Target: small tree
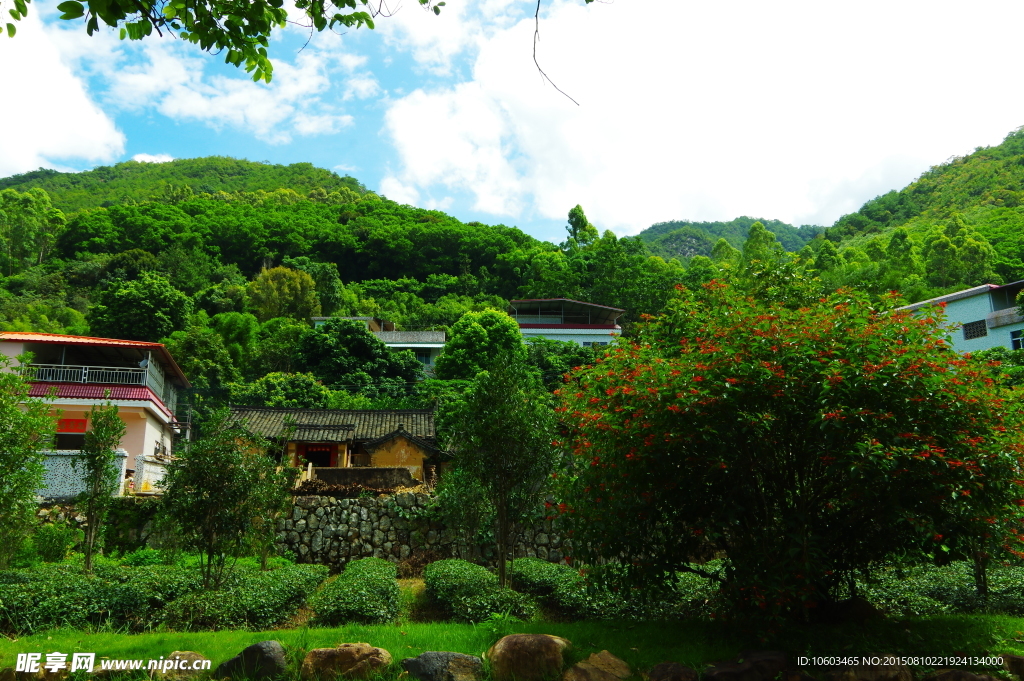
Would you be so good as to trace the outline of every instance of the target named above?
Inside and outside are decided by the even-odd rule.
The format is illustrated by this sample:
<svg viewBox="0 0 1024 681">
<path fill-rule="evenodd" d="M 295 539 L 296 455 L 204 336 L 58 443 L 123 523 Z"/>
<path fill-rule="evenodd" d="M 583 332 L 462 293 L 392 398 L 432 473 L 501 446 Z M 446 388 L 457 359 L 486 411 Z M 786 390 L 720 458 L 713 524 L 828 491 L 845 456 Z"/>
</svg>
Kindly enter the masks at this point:
<svg viewBox="0 0 1024 681">
<path fill-rule="evenodd" d="M 455 466 L 474 478 L 494 506 L 496 518 L 496 545 L 499 582 L 508 585 L 506 565 L 515 537 L 514 528 L 540 507 L 547 482 L 554 466 L 555 450 L 551 444 L 554 424 L 550 399 L 539 380 L 522 359 L 521 354 L 508 354 L 498 358 L 491 370 L 479 373 L 463 400 L 452 405 L 442 416 L 442 428 L 449 433 L 449 447 L 455 454 Z"/>
<path fill-rule="evenodd" d="M 290 471 L 280 470 L 266 454 L 266 442 L 230 421 L 227 410 L 215 413 L 202 428 L 202 436 L 188 443 L 170 464 L 165 479 L 165 512 L 175 526 L 184 546 L 199 552 L 204 588 L 215 589 L 222 585 L 229 559 L 239 556 L 246 547 L 268 545 L 267 538 L 274 528 L 268 512 L 282 508 L 291 485 Z"/>
<path fill-rule="evenodd" d="M 44 466 L 44 451 L 51 446 L 55 422 L 48 414 L 49 406 L 41 401 L 29 398 L 29 384 L 13 371 L 11 359 L 0 355 L 0 569 L 5 568 L 31 528 L 34 517 L 36 491 L 43 486 Z"/>
<path fill-rule="evenodd" d="M 490 309 L 479 312 L 467 312 L 452 327 L 449 339 L 437 360 L 435 370 L 439 379 L 472 379 L 481 371 L 492 367 L 499 356 L 508 356 L 519 362 L 527 355 L 517 322 L 504 312 Z"/>
<path fill-rule="evenodd" d="M 78 506 L 84 509 L 86 518 L 84 571 L 89 574 L 92 570 L 92 560 L 97 540 L 101 535 L 101 528 L 112 498 L 120 483 L 119 468 L 117 464 L 116 450 L 125 434 L 126 426 L 118 414 L 118 407 L 108 401 L 103 405 L 92 406 L 89 418 L 90 429 L 86 432 L 81 458 L 73 459 L 75 467 L 85 467 L 86 488 L 77 499 Z"/>
</svg>

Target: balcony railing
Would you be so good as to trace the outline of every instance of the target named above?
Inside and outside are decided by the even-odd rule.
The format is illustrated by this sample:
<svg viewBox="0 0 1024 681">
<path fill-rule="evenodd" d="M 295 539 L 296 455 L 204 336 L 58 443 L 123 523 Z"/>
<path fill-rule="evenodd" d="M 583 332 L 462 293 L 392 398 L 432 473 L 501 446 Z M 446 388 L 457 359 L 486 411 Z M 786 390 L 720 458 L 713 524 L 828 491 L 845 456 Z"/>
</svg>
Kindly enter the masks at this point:
<svg viewBox="0 0 1024 681">
<path fill-rule="evenodd" d="M 21 368 L 21 373 L 24 378 L 32 381 L 70 383 L 95 383 L 147 386 L 147 369 L 128 367 L 111 367 L 32 364 Z"/>
</svg>

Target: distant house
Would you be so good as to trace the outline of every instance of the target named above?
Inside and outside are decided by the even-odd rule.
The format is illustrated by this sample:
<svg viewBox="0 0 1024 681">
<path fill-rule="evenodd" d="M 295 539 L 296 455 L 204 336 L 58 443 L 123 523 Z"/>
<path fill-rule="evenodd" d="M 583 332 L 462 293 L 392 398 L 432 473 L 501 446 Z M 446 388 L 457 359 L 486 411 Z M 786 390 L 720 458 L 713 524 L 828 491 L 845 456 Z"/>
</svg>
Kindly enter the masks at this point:
<svg viewBox="0 0 1024 681">
<path fill-rule="evenodd" d="M 986 284 L 905 306 L 901 310 L 921 311 L 944 302 L 947 325 L 960 327 L 956 330 L 951 329 L 949 338 L 954 349 L 961 353 L 979 351 L 1001 346 L 1010 349 L 1021 349 L 1024 345 L 1024 317 L 1017 314 L 1016 296 L 1024 289 L 1024 280 L 1004 285 Z"/>
<path fill-rule="evenodd" d="M 52 406 L 52 414 L 58 419 L 55 449 L 47 451 L 45 487 L 38 493 L 45 498 L 70 498 L 85 488 L 80 474 L 72 464 L 83 446 L 90 408 L 108 400 L 117 406 L 127 429 L 119 452 L 122 477 L 132 472 L 135 492 L 154 492 L 158 481 L 163 477 L 173 438 L 188 429 L 176 416 L 178 390 L 189 387 L 187 379 L 161 343 L 27 332 L 0 332 L 0 353 L 13 359 L 29 351 L 33 356 L 31 364 L 13 368 L 31 383 L 30 397 L 40 398 Z"/>
<path fill-rule="evenodd" d="M 340 468 L 406 468 L 414 480 L 426 481 L 431 468 L 439 464 L 433 410 L 346 410 L 250 407 L 231 407 L 232 419 L 253 432 L 278 443 L 282 462 L 299 467 L 313 466 L 317 473 L 316 477 L 325 478 L 325 469 Z"/>
<path fill-rule="evenodd" d="M 341 319 L 359 322 L 363 323 L 367 329 L 381 340 L 390 348 L 398 350 L 412 350 L 417 359 L 424 365 L 424 369 L 430 374 L 435 362 L 446 342 L 446 334 L 442 331 L 395 331 L 395 324 L 378 318 L 368 317 L 313 317 L 312 321 L 315 328 L 319 327 L 331 319 Z"/>
<path fill-rule="evenodd" d="M 539 337 L 563 341 L 572 341 L 584 346 L 606 346 L 622 332 L 617 320 L 626 310 L 564 298 L 535 299 L 513 300 L 509 302 L 508 314 L 516 320 L 524 338 Z"/>
</svg>

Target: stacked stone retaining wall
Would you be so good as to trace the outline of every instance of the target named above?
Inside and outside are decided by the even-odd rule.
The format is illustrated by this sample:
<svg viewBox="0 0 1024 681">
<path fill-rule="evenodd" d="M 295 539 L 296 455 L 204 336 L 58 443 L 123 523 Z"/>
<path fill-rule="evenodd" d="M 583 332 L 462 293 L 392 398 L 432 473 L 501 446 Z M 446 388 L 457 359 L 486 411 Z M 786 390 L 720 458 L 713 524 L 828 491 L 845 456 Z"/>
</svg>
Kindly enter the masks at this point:
<svg viewBox="0 0 1024 681">
<path fill-rule="evenodd" d="M 338 571 L 350 560 L 367 557 L 376 557 L 398 562 L 409 560 L 416 562 L 457 556 L 490 564 L 494 548 L 487 546 L 466 545 L 458 535 L 431 517 L 427 509 L 432 497 L 426 494 L 403 493 L 392 496 L 371 498 L 339 499 L 328 496 L 296 496 L 291 514 L 278 521 L 277 549 L 293 554 L 299 562 L 325 564 Z M 524 529 L 515 550 L 516 557 L 536 557 L 553 562 L 563 561 L 571 542 L 561 537 L 557 520 L 543 519 Z"/>
</svg>

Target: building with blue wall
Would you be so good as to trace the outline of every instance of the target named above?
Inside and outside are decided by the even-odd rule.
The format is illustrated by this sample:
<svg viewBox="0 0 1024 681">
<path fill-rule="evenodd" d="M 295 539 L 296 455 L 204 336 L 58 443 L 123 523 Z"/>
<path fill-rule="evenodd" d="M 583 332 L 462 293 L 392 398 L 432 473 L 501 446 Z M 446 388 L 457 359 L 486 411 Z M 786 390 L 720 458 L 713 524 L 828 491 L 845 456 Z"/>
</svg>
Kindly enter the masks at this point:
<svg viewBox="0 0 1024 681">
<path fill-rule="evenodd" d="M 945 302 L 946 323 L 950 328 L 950 340 L 955 350 L 962 353 L 975 352 L 1001 346 L 1010 349 L 1024 348 L 1024 318 L 1017 313 L 1016 297 L 1024 288 L 1024 280 L 1004 285 L 986 284 L 905 306 L 900 309 L 916 311 Z"/>
</svg>

